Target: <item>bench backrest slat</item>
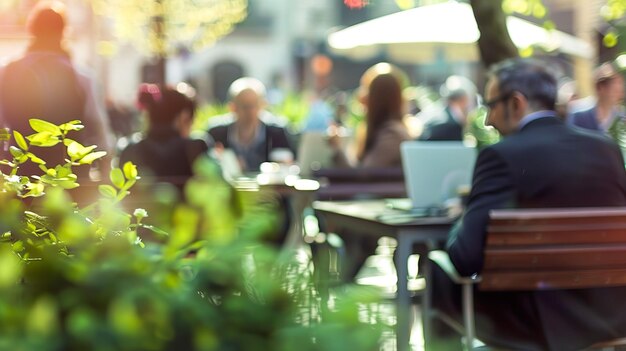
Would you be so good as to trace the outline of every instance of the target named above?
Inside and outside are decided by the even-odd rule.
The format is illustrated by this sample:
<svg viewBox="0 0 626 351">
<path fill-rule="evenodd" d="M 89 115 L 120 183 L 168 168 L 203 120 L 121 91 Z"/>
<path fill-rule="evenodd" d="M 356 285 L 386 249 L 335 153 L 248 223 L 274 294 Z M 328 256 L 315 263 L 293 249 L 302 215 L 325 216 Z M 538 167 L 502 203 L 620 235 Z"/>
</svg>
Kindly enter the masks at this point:
<svg viewBox="0 0 626 351">
<path fill-rule="evenodd" d="M 530 290 L 602 287 L 626 285 L 626 208 L 584 208 L 576 209 L 496 210 L 491 212 L 485 250 L 485 262 L 480 290 Z"/>
</svg>

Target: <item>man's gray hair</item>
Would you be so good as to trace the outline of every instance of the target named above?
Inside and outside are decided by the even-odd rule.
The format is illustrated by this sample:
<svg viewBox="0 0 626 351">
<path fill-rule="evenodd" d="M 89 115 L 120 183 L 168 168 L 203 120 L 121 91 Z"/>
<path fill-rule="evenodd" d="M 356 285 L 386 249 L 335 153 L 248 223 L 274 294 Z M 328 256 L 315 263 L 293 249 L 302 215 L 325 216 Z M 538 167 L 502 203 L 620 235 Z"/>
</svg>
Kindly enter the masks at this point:
<svg viewBox="0 0 626 351">
<path fill-rule="evenodd" d="M 549 70 L 549 64 L 541 60 L 530 58 L 515 58 L 506 60 L 497 64 L 490 69 L 489 76 L 497 78 L 499 91 L 501 96 L 512 93 L 516 91 L 524 95 L 530 104 L 537 108 L 554 110 L 557 96 L 557 81 L 555 77 Z"/>
<path fill-rule="evenodd" d="M 231 100 L 237 97 L 242 92 L 246 90 L 251 90 L 255 92 L 259 97 L 264 98 L 266 94 L 266 89 L 263 83 L 259 80 L 255 78 L 249 77 L 243 77 L 234 81 L 230 86 L 228 91 L 229 97 Z"/>
</svg>

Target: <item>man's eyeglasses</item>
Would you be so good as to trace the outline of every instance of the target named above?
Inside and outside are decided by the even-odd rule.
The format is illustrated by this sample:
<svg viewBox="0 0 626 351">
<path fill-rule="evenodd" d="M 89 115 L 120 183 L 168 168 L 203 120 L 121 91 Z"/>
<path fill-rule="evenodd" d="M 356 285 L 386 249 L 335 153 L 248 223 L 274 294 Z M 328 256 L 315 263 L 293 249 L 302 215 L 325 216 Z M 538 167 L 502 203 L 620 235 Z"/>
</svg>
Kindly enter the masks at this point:
<svg viewBox="0 0 626 351">
<path fill-rule="evenodd" d="M 505 101 L 511 97 L 512 93 L 506 93 L 488 101 L 485 101 L 484 104 L 488 109 L 492 109 L 499 103 L 503 101 Z"/>
</svg>

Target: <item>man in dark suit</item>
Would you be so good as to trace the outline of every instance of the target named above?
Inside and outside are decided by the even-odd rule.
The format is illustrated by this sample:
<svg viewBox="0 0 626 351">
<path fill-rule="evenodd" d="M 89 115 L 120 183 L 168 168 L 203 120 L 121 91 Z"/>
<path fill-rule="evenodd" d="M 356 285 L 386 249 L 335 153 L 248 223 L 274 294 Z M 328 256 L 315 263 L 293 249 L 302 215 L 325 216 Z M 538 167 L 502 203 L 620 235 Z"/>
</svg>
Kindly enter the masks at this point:
<svg viewBox="0 0 626 351">
<path fill-rule="evenodd" d="M 487 123 L 495 127 L 505 138 L 500 142 L 481 151 L 475 165 L 472 188 L 464 215 L 450 233 L 447 248 L 451 260 L 460 274 L 466 277 L 481 272 L 483 265 L 483 251 L 490 209 L 506 208 L 626 206 L 626 176 L 623 159 L 617 145 L 604 136 L 567 126 L 557 118 L 554 108 L 557 90 L 556 81 L 538 61 L 516 59 L 503 62 L 492 70 L 486 87 Z M 599 341 L 626 336 L 626 314 L 614 306 L 626 300 L 626 289 L 618 288 L 529 292 L 475 292 L 476 327 L 478 338 L 493 346 L 519 350 L 578 350 Z M 442 271 L 434 270 L 434 307 L 460 320 L 461 303 L 460 288 L 452 284 Z"/>
<path fill-rule="evenodd" d="M 446 107 L 442 112 L 426 122 L 423 133 L 419 137 L 420 140 L 429 141 L 462 141 L 464 137 L 464 129 L 470 110 L 475 107 L 476 95 L 476 88 L 474 84 L 466 78 L 461 76 L 449 76 L 441 88 L 441 95 L 446 101 Z"/>
<path fill-rule="evenodd" d="M 268 121 L 264 121 L 261 117 L 264 111 L 265 86 L 255 78 L 243 77 L 232 83 L 229 92 L 231 99 L 229 106 L 233 118 L 220 125 L 210 128 L 208 132 L 215 142 L 226 148 L 233 150 L 237 156 L 243 171 L 259 171 L 260 164 L 271 160 L 281 161 L 282 155 L 276 155 L 277 149 L 282 149 L 282 154 L 288 153 L 287 158 L 293 162 L 294 151 L 289 142 L 285 129 Z"/>
</svg>

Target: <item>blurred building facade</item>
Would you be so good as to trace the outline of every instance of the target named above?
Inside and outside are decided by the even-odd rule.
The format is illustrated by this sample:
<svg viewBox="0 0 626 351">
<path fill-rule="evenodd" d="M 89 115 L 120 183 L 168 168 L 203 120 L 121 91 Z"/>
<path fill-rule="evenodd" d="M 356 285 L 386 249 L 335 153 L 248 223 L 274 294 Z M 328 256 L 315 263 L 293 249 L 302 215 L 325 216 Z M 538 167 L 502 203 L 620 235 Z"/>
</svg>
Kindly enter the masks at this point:
<svg viewBox="0 0 626 351">
<path fill-rule="evenodd" d="M 258 77 L 270 88 L 278 90 L 297 90 L 310 87 L 313 82 L 308 62 L 315 54 L 324 53 L 326 36 L 332 28 L 350 25 L 400 10 L 396 1 L 375 1 L 361 9 L 349 9 L 339 0 L 294 1 L 290 0 L 248 0 L 248 17 L 230 34 L 220 40 L 213 46 L 198 52 L 191 52 L 184 47 L 167 59 L 166 79 L 169 84 L 187 80 L 196 87 L 200 98 L 208 102 L 225 101 L 228 85 L 236 78 L 245 75 Z M 132 103 L 138 83 L 151 79 L 152 59 L 136 50 L 131 44 L 121 42 L 113 36 L 112 20 L 93 16 L 88 2 L 81 0 L 66 0 L 70 24 L 69 43 L 75 61 L 80 65 L 91 69 L 100 80 L 103 95 L 112 100 L 127 103 Z M 600 8 L 607 0 L 543 0 L 558 28 L 592 42 L 597 42 L 600 23 Z M 0 63 L 21 54 L 29 40 L 24 28 L 27 13 L 36 0 L 15 0 L 0 3 Z M 470 65 L 447 67 L 441 61 L 426 65 L 407 67 L 413 80 L 434 85 L 448 74 L 464 74 L 473 78 L 471 74 L 475 67 Z M 342 89 L 353 88 L 358 82 L 358 77 L 370 63 L 387 59 L 381 56 L 361 63 L 334 56 L 334 83 Z M 588 80 L 591 69 L 596 63 L 583 60 L 572 65 L 573 75 L 581 82 Z M 421 0 L 414 3 L 426 5 L 438 0 Z M 580 89 L 585 93 L 588 87 L 583 85 Z"/>
</svg>

